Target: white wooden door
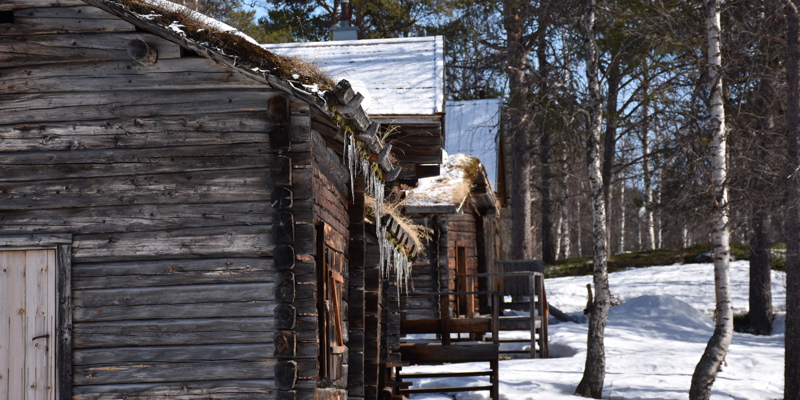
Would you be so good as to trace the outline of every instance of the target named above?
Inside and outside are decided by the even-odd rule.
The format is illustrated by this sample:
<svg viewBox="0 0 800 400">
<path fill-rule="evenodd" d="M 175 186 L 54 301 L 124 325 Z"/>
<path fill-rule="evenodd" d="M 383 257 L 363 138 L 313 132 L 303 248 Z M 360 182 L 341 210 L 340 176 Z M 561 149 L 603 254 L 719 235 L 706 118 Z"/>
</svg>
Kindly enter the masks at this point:
<svg viewBox="0 0 800 400">
<path fill-rule="evenodd" d="M 34 400 L 53 400 L 55 396 L 56 287 L 55 277 L 56 271 L 56 250 L 15 250 L 13 251 L 0 251 L 0 398 L 7 399 Z"/>
</svg>

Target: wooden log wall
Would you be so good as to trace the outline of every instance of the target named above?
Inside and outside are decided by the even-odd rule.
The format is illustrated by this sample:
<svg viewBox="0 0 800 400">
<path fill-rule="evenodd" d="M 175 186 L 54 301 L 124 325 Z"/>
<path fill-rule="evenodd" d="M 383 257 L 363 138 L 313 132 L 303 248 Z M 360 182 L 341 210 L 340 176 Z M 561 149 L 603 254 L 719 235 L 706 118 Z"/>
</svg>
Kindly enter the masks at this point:
<svg viewBox="0 0 800 400">
<path fill-rule="evenodd" d="M 479 218 L 469 204 L 466 204 L 463 214 L 448 216 L 447 256 L 448 268 L 448 274 L 451 278 L 448 283 L 450 290 L 457 290 L 456 281 L 457 268 L 456 261 L 457 246 L 464 246 L 466 253 L 466 268 L 468 274 L 473 274 L 478 272 L 478 243 L 477 232 L 478 228 L 477 218 Z M 462 301 L 466 301 L 471 304 L 477 303 L 477 296 L 472 295 L 473 301 L 462 297 Z M 477 290 L 477 286 L 478 282 L 474 278 L 469 281 L 472 285 L 472 290 Z"/>
<path fill-rule="evenodd" d="M 137 30 L 132 25 L 77 0 L 4 0 L 0 5 L 4 23 L 0 23 L 0 234 L 73 233 L 72 256 L 73 398 L 78 400 L 123 398 L 132 399 L 212 397 L 216 399 L 273 398 L 297 376 L 297 383 L 286 391 L 312 391 L 317 370 L 314 260 L 299 255 L 314 254 L 314 241 L 288 241 L 284 233 L 313 238 L 313 225 L 283 220 L 287 198 L 273 195 L 273 185 L 285 172 L 268 136 L 278 126 L 269 119 L 268 101 L 279 93 L 205 58 L 193 56 L 171 42 Z M 301 103 L 290 105 L 291 120 L 285 128 L 299 148 L 310 146 L 308 108 Z M 133 40 L 142 40 L 157 49 L 157 62 L 145 67 L 131 58 L 126 47 Z M 295 202 L 291 215 L 296 221 L 311 221 L 314 205 Z M 310 182 L 311 171 L 294 169 L 294 181 Z M 295 196 L 311 198 L 311 186 L 296 188 Z"/>
<path fill-rule="evenodd" d="M 411 273 L 411 284 L 407 294 L 400 297 L 402 320 L 439 318 L 439 302 L 438 295 L 424 295 L 418 293 L 437 293 L 439 289 L 439 238 L 441 233 L 435 215 L 426 217 L 417 217 L 413 219 L 415 223 L 432 229 L 424 252 L 416 256 L 413 263 Z"/>
</svg>

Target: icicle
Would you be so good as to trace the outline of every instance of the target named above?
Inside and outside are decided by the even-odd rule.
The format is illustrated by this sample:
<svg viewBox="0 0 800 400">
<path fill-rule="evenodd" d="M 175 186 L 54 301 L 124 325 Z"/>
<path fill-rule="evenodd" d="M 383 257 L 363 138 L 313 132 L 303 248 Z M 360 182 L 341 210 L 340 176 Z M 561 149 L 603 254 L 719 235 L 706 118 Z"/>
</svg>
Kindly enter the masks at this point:
<svg viewBox="0 0 800 400">
<path fill-rule="evenodd" d="M 350 137 L 350 134 L 345 134 L 345 161 L 349 171 L 350 179 L 351 195 L 351 199 L 354 200 L 355 196 L 354 185 L 355 177 L 357 174 L 356 167 L 357 169 L 357 159 L 358 155 L 357 146 L 354 138 Z"/>
<path fill-rule="evenodd" d="M 346 162 L 350 173 L 351 185 L 351 193 L 354 193 L 354 178 L 359 171 L 365 179 L 365 191 L 375 199 L 375 220 L 376 236 L 378 240 L 379 258 L 381 265 L 381 276 L 388 279 L 391 275 L 392 264 L 396 273 L 395 279 L 400 289 L 409 288 L 411 264 L 408 257 L 395 246 L 388 238 L 387 228 L 382 222 L 384 195 L 384 183 L 373 168 L 373 164 L 361 156 L 356 141 L 352 138 L 346 138 Z"/>
</svg>

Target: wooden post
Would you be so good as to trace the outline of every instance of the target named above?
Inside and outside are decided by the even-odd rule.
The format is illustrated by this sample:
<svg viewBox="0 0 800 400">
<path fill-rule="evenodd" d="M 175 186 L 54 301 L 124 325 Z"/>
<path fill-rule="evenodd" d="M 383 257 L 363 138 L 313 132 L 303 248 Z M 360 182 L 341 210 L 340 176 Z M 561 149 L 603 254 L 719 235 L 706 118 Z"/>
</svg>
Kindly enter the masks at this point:
<svg viewBox="0 0 800 400">
<path fill-rule="evenodd" d="M 530 314 L 530 330 L 531 338 L 530 342 L 531 350 L 531 358 L 536 358 L 537 353 L 536 348 L 537 341 L 536 340 L 536 316 L 538 308 L 536 301 L 536 290 L 535 273 L 531 272 L 529 276 L 530 284 L 529 312 Z"/>
</svg>

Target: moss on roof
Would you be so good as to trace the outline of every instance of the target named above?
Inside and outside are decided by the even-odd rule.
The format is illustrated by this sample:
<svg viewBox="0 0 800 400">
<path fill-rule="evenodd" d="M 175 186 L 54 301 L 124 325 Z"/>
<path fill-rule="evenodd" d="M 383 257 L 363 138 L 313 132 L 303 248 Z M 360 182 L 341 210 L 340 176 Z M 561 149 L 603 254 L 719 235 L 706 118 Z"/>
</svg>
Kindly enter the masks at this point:
<svg viewBox="0 0 800 400">
<path fill-rule="evenodd" d="M 314 64 L 297 58 L 277 55 L 259 46 L 256 42 L 237 30 L 222 30 L 210 23 L 216 21 L 188 8 L 169 2 L 170 7 L 159 6 L 157 2 L 142 0 L 115 0 L 115 4 L 129 11 L 130 15 L 169 30 L 170 26 L 182 26 L 183 35 L 172 29 L 175 34 L 205 47 L 213 49 L 236 60 L 237 65 L 252 71 L 256 70 L 269 73 L 283 80 L 290 81 L 298 81 L 305 85 L 316 85 L 322 90 L 332 89 L 335 85 L 330 77 Z"/>
</svg>

